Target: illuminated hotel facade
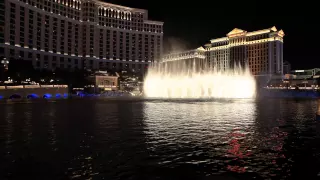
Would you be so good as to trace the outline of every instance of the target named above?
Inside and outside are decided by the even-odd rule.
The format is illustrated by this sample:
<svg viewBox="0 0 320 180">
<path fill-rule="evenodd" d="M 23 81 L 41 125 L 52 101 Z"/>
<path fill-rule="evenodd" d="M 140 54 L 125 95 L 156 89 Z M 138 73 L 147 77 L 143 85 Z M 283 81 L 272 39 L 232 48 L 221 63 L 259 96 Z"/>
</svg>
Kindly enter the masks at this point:
<svg viewBox="0 0 320 180">
<path fill-rule="evenodd" d="M 0 2 L 1 19 L 0 22 L 0 54 L 1 58 L 11 61 L 17 59 L 27 60 L 32 61 L 33 67 L 41 69 L 54 69 L 58 68 L 71 69 L 114 69 L 119 70 L 132 69 L 138 71 L 143 71 L 151 62 L 160 60 L 162 55 L 163 33 L 163 22 L 154 21 L 148 20 L 148 14 L 147 10 L 126 7 L 103 2 L 96 0 L 5 0 Z"/>
<path fill-rule="evenodd" d="M 277 30 L 276 27 L 250 32 L 236 28 L 227 34 L 226 37 L 216 39 L 212 39 L 209 44 L 204 45 L 205 55 L 206 61 L 208 66 L 214 67 L 220 70 L 225 70 L 233 67 L 235 64 L 248 65 L 252 74 L 257 76 L 262 75 L 266 75 L 283 74 L 283 42 L 284 32 L 281 30 Z M 184 52 L 180 53 L 170 54 L 163 56 L 163 61 L 182 60 L 184 59 L 182 55 Z"/>
<path fill-rule="evenodd" d="M 199 47 L 199 48 L 192 50 L 182 52 L 174 53 L 163 56 L 162 61 L 160 62 L 165 63 L 167 70 L 173 69 L 171 70 L 175 71 L 179 70 L 177 69 L 185 70 L 184 68 L 197 70 L 204 69 L 204 67 L 207 63 L 206 62 L 206 57 L 205 53 L 206 53 L 205 49 L 203 47 Z"/>
</svg>

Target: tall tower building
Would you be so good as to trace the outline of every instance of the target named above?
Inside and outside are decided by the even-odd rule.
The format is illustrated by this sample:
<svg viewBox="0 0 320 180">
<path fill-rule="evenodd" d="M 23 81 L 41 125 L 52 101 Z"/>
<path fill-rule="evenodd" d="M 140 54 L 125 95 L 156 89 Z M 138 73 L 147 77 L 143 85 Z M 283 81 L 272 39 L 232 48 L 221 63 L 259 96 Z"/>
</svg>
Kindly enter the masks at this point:
<svg viewBox="0 0 320 180">
<path fill-rule="evenodd" d="M 5 0 L 0 2 L 0 41 L 0 57 L 12 61 L 19 59 L 33 62 L 33 67 L 41 69 L 53 69 L 60 68 L 73 70 L 74 69 L 104 69 L 123 70 L 130 69 L 143 72 L 149 63 L 160 60 L 162 55 L 163 33 L 163 22 L 154 21 L 148 20 L 148 10 L 126 7 L 95 0 Z"/>
</svg>

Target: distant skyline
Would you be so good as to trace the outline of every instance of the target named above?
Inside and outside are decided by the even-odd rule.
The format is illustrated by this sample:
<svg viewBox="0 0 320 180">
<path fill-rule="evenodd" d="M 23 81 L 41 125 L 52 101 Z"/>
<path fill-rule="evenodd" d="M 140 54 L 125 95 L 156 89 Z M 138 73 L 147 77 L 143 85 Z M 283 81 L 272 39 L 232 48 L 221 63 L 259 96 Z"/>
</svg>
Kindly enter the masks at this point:
<svg viewBox="0 0 320 180">
<path fill-rule="evenodd" d="M 223 37 L 234 28 L 239 28 L 248 31 L 252 31 L 269 28 L 275 26 L 279 29 L 283 29 L 286 35 L 284 38 L 284 61 L 289 61 L 292 65 L 292 69 L 300 69 L 320 67 L 320 61 L 318 53 L 320 50 L 318 30 L 318 19 L 316 5 L 309 3 L 294 2 L 262 1 L 237 1 L 233 0 L 223 1 L 158 1 L 136 0 L 132 1 L 124 0 L 103 0 L 106 2 L 137 8 L 147 9 L 149 13 L 149 19 L 164 22 L 164 47 L 165 53 L 170 52 L 172 43 L 175 50 L 193 49 L 208 43 L 210 39 Z"/>
</svg>

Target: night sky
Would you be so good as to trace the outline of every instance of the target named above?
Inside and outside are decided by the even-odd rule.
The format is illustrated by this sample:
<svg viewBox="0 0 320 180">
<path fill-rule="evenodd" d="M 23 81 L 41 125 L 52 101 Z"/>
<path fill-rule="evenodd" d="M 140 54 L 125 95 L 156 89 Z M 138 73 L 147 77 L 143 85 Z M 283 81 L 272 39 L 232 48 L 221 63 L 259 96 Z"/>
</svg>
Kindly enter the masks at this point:
<svg viewBox="0 0 320 180">
<path fill-rule="evenodd" d="M 149 10 L 149 19 L 164 22 L 164 47 L 165 53 L 176 51 L 196 48 L 209 42 L 210 39 L 223 37 L 234 28 L 239 28 L 248 31 L 252 31 L 269 28 L 275 25 L 278 30 L 283 29 L 285 34 L 284 41 L 284 61 L 288 61 L 292 64 L 292 69 L 302 69 L 320 67 L 320 60 L 319 56 L 320 52 L 320 35 L 318 27 L 320 23 L 320 10 L 316 4 L 305 1 L 301 1 L 293 2 L 292 0 L 287 2 L 281 1 L 270 1 L 262 0 L 252 1 L 235 0 L 187 1 L 173 0 L 169 1 L 137 0 L 104 0 L 107 2 L 132 7 Z"/>
</svg>

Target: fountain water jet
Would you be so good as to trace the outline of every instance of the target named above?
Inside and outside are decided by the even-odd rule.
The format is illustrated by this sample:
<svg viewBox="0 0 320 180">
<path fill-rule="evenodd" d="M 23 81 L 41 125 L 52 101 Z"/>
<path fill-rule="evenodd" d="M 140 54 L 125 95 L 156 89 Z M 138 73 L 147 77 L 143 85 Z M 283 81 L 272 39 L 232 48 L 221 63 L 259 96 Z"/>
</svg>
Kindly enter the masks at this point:
<svg viewBox="0 0 320 180">
<path fill-rule="evenodd" d="M 196 64 L 194 59 L 192 63 L 180 62 L 175 62 L 169 65 L 168 63 L 161 63 L 152 65 L 149 70 L 144 82 L 144 96 L 151 98 L 255 98 L 256 94 L 256 83 L 254 78 L 250 72 L 248 66 L 244 66 L 244 69 L 240 64 L 233 67 L 222 71 L 217 69 L 215 64 L 213 67 L 204 62 Z"/>
</svg>

